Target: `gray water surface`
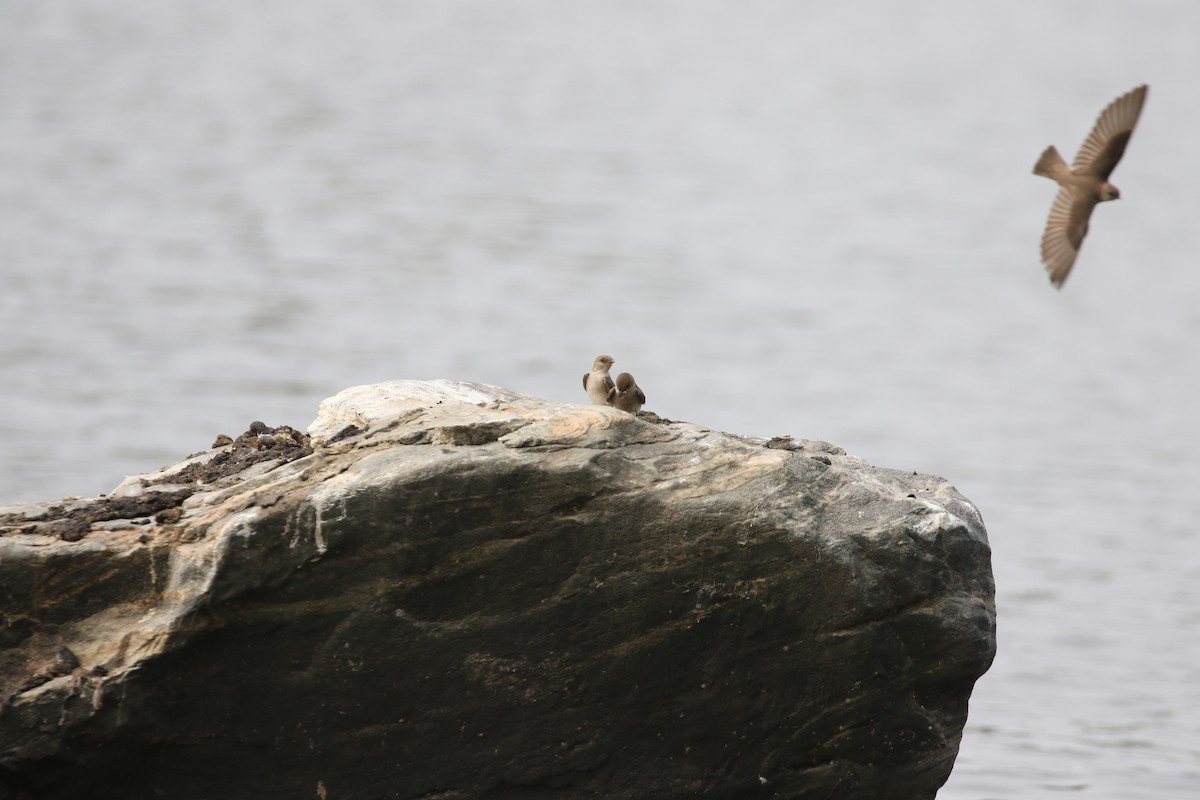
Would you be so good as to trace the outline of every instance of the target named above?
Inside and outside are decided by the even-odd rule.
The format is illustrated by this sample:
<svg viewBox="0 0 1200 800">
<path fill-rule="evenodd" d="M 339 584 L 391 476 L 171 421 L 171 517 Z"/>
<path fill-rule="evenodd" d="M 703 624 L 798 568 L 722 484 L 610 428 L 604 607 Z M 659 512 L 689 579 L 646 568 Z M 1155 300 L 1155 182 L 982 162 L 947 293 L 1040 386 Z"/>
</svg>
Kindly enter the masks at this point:
<svg viewBox="0 0 1200 800">
<path fill-rule="evenodd" d="M 444 2 L 0 0 L 0 502 L 109 492 L 124 475 L 156 469 L 254 421 L 306 427 L 320 400 L 347 386 L 395 378 L 451 378 L 487 382 L 557 400 L 585 402 L 579 379 L 600 351 L 637 376 L 655 413 L 738 433 L 825 438 L 879 465 L 946 475 L 982 510 L 995 549 L 1000 655 L 976 689 L 958 763 L 942 800 L 1192 798 L 1200 779 L 1200 470 L 1196 398 L 1200 384 L 1200 134 L 1200 5 L 1189 1 L 721 3 L 710 0 Z M 1029 171 L 1047 143 L 1073 154 L 1104 104 L 1143 81 L 1152 86 L 1142 121 L 1114 178 L 1124 199 L 1098 208 L 1076 270 L 1061 293 L 1051 288 L 1038 261 L 1038 242 L 1055 187 Z"/>
</svg>

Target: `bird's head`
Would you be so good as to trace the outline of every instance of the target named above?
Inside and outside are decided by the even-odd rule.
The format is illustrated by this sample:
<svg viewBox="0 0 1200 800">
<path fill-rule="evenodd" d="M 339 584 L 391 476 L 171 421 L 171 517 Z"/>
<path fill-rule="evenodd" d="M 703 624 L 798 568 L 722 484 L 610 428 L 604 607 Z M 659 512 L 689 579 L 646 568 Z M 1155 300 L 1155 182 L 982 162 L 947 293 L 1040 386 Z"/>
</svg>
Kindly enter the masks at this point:
<svg viewBox="0 0 1200 800">
<path fill-rule="evenodd" d="M 594 362 L 593 369 L 596 370 L 607 369 L 614 363 L 614 359 L 608 355 L 598 355 Z"/>
<path fill-rule="evenodd" d="M 1106 201 L 1115 200 L 1120 198 L 1120 193 L 1118 188 L 1110 183 L 1106 182 L 1101 185 L 1099 192 L 1099 197 L 1100 201 Z"/>
</svg>

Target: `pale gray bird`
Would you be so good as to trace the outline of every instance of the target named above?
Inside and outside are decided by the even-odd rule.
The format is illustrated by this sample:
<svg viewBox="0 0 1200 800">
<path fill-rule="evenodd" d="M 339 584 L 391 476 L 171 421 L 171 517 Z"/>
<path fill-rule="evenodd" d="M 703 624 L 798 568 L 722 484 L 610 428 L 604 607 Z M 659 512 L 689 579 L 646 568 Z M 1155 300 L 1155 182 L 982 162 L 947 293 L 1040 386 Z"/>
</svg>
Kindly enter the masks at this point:
<svg viewBox="0 0 1200 800">
<path fill-rule="evenodd" d="M 583 375 L 583 386 L 593 404 L 609 405 L 609 390 L 614 387 L 614 383 L 609 373 L 610 368 L 615 361 L 610 355 L 600 355 L 595 358 L 592 371 Z"/>
<path fill-rule="evenodd" d="M 1075 261 L 1088 228 L 1089 218 L 1098 202 L 1120 199 L 1119 189 L 1107 181 L 1109 176 L 1122 157 L 1140 115 L 1149 87 L 1142 85 L 1116 99 L 1106 107 L 1069 167 L 1053 145 L 1042 153 L 1033 170 L 1034 174 L 1054 179 L 1060 187 L 1051 209 L 1041 243 L 1041 254 L 1052 283 L 1060 289 Z"/>
<path fill-rule="evenodd" d="M 630 373 L 619 373 L 614 386 L 609 390 L 608 397 L 610 404 L 619 409 L 627 412 L 636 415 L 646 401 L 646 397 Z"/>
</svg>

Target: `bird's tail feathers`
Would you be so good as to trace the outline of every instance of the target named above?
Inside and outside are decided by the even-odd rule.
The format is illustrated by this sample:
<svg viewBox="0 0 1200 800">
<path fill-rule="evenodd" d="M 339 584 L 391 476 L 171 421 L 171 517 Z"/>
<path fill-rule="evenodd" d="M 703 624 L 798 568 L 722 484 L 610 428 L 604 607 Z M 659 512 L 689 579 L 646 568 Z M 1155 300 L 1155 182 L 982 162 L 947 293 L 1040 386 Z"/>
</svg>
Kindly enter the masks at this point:
<svg viewBox="0 0 1200 800">
<path fill-rule="evenodd" d="M 1057 181 L 1069 174 L 1070 168 L 1054 146 L 1050 146 L 1041 154 L 1032 172 L 1036 175 L 1047 177 Z"/>
</svg>

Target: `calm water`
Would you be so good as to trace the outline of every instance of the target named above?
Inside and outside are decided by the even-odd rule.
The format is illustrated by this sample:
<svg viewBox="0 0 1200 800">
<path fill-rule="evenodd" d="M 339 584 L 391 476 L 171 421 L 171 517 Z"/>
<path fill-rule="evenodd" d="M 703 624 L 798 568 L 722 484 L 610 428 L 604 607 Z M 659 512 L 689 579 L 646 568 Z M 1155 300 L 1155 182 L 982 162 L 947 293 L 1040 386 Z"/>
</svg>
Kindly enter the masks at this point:
<svg viewBox="0 0 1200 800">
<path fill-rule="evenodd" d="M 162 466 L 256 420 L 307 426 L 320 400 L 347 386 L 394 378 L 448 377 L 493 383 L 555 399 L 584 401 L 579 378 L 600 351 L 637 376 L 657 413 L 742 433 L 826 438 L 880 465 L 945 474 L 982 509 L 994 549 L 1002 645 L 993 670 L 978 683 L 958 765 L 942 800 L 1193 798 L 1200 776 L 1200 476 L 1196 395 L 1200 386 L 1200 150 L 1200 3 L 1180 2 L 605 2 L 444 2 L 0 0 L 0 502 L 109 491 L 124 475 Z M 1153 86 L 1141 125 L 1115 178 L 1125 199 L 1098 209 L 1078 266 L 1062 293 L 1050 288 L 1036 256 L 1053 185 L 1028 173 L 1045 144 L 1073 153 L 1104 104 L 1142 81 Z"/>
</svg>

